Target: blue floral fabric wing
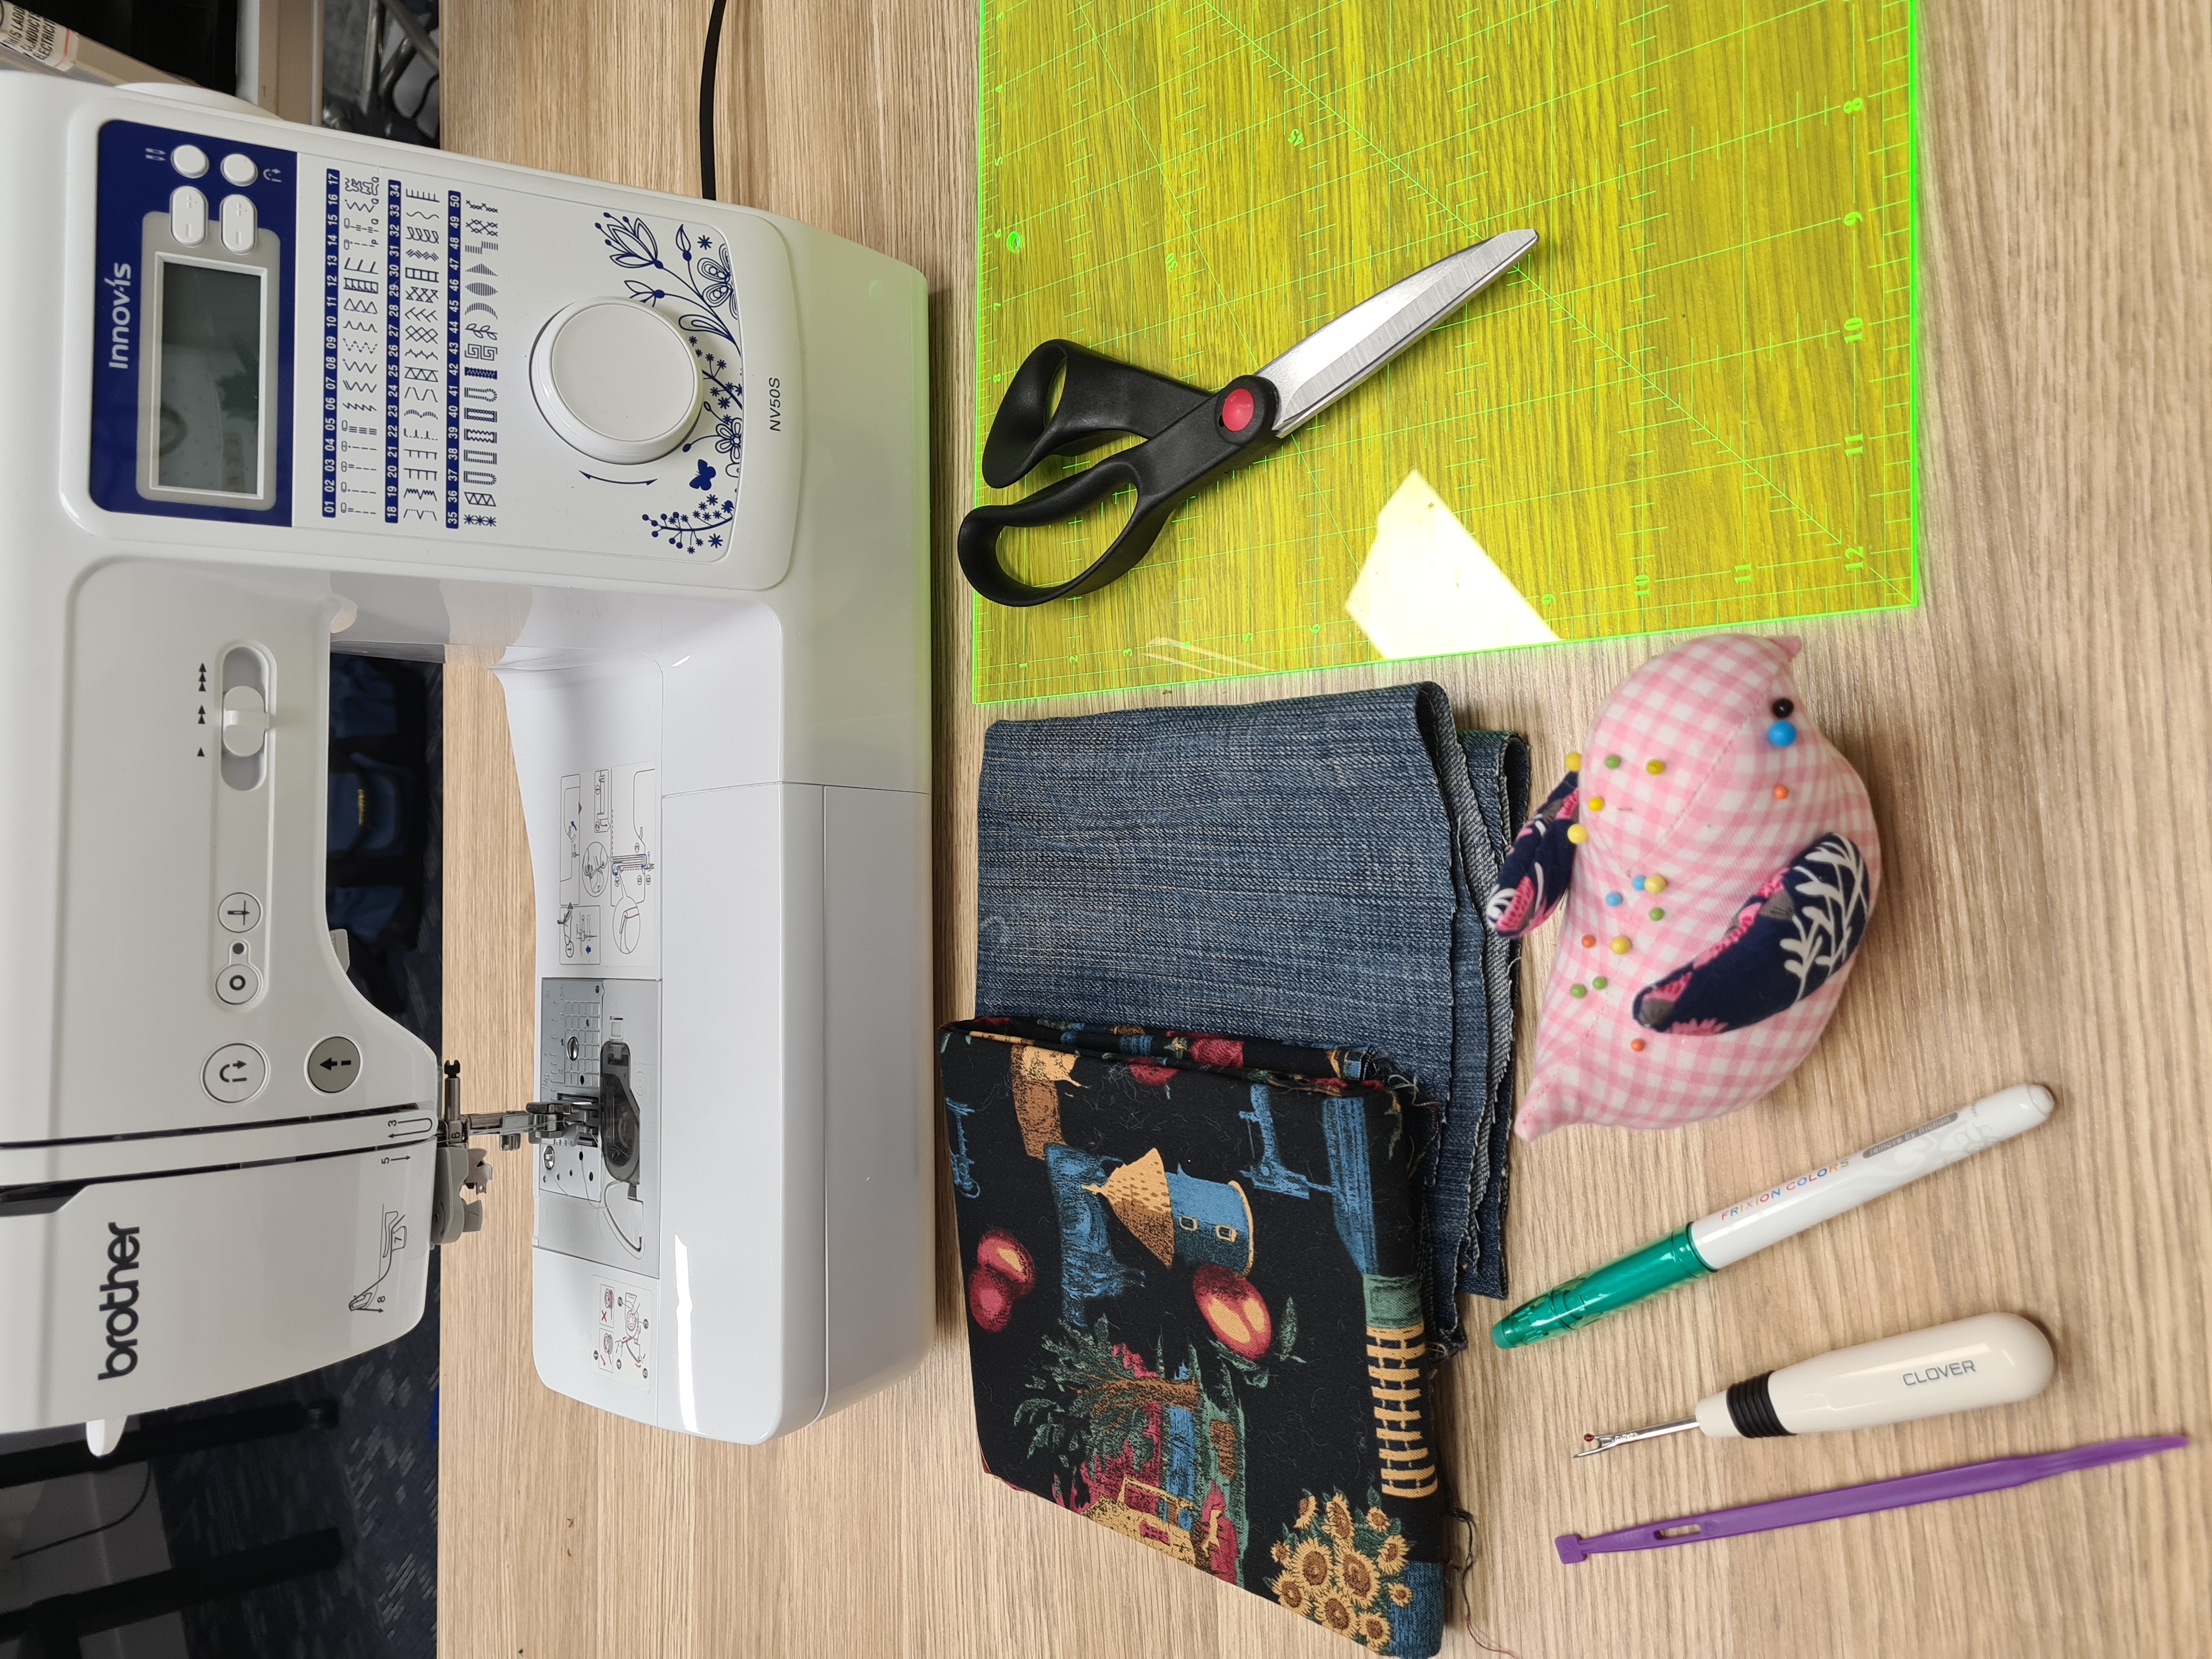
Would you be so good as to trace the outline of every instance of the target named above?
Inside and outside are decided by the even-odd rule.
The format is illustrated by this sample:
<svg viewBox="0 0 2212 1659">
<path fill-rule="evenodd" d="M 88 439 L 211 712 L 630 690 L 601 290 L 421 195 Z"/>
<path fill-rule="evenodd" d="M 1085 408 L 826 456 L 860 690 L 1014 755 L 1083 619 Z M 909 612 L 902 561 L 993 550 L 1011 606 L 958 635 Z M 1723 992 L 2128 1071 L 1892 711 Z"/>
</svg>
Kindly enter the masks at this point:
<svg viewBox="0 0 2212 1659">
<path fill-rule="evenodd" d="M 1842 835 L 1830 834 L 1811 844 L 1746 900 L 1723 938 L 1689 963 L 1642 989 L 1633 1002 L 1635 1018 L 1648 1030 L 1680 1036 L 1714 1035 L 1749 1026 L 1784 1012 L 1818 991 L 1847 963 L 1859 945 L 1870 910 L 1872 892 L 1867 864 L 1860 848 Z"/>
<path fill-rule="evenodd" d="M 1520 938 L 1545 921 L 1565 896 L 1572 876 L 1576 848 L 1570 833 L 1577 820 L 1580 804 L 1578 771 L 1570 771 L 1518 832 L 1500 868 L 1498 882 L 1485 905 L 1485 920 L 1501 938 Z"/>
</svg>

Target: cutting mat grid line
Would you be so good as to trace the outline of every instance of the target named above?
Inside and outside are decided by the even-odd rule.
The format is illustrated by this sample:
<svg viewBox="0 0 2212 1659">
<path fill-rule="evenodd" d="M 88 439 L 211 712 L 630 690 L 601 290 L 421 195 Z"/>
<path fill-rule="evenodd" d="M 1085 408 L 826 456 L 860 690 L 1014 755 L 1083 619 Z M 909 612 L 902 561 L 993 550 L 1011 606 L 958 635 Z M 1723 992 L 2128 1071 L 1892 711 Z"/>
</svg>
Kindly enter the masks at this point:
<svg viewBox="0 0 2212 1659">
<path fill-rule="evenodd" d="M 1534 0 L 1492 6 L 1453 0 L 1018 0 L 981 13 L 977 373 L 980 431 L 1028 350 L 1058 336 L 1209 387 L 1254 369 L 1320 324 L 1435 258 L 1504 229 L 1529 227 L 1544 239 L 1522 267 L 1271 457 L 1224 480 L 1181 513 L 1136 573 L 1097 594 L 1018 611 L 975 603 L 974 696 L 981 703 L 1374 662 L 1382 654 L 1345 609 L 1387 501 L 1417 472 L 1562 641 L 1797 620 L 1916 603 L 1917 265 L 1913 0 Z M 1127 495 L 1090 518 L 1006 538 L 1008 565 L 1030 581 L 1060 580 L 1098 556 L 1127 514 Z M 1096 457 L 1047 464 L 1018 490 L 975 495 L 1010 500 Z"/>
</svg>

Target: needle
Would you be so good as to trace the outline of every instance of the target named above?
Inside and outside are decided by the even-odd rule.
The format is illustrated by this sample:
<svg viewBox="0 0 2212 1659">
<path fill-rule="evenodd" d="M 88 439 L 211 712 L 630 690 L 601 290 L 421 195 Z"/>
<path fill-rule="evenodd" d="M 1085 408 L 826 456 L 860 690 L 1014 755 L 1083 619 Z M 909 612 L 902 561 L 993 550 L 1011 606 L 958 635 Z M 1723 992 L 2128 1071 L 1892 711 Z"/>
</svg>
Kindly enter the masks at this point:
<svg viewBox="0 0 2212 1659">
<path fill-rule="evenodd" d="M 1661 1425 L 1632 1431 L 1606 1434 L 1585 1434 L 1585 1441 L 1591 1443 L 1584 1449 L 1573 1455 L 1577 1458 L 1593 1455 L 1608 1449 L 1616 1445 L 1683 1432 L 1699 1426 L 1698 1419 L 1693 1416 Z"/>
</svg>

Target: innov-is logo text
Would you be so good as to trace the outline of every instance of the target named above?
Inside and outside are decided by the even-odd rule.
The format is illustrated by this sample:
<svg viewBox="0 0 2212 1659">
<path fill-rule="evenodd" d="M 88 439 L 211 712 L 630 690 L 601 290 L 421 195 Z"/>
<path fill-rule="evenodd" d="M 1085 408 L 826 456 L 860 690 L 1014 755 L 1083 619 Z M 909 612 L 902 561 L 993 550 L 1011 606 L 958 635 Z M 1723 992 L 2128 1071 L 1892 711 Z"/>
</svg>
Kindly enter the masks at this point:
<svg viewBox="0 0 2212 1659">
<path fill-rule="evenodd" d="M 98 1380 L 110 1380 L 131 1374 L 138 1362 L 137 1331 L 140 1322 L 136 1308 L 140 1291 L 137 1273 L 141 1251 L 138 1226 L 125 1226 L 111 1222 L 106 1254 L 111 1265 L 101 1289 L 107 1357 Z"/>
</svg>

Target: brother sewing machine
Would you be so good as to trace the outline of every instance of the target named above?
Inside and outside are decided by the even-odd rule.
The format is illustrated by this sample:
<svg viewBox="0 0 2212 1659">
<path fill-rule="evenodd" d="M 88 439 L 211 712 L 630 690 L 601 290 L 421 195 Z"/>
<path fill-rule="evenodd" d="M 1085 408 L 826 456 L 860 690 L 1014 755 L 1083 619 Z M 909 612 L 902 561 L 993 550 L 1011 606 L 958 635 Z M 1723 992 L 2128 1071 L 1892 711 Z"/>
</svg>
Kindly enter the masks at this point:
<svg viewBox="0 0 2212 1659">
<path fill-rule="evenodd" d="M 538 1370 L 552 1388 L 628 1418 L 715 1437 L 757 1442 L 798 1427 L 905 1370 L 927 1340 L 930 1272 L 926 291 L 913 270 L 781 218 L 276 123 L 218 94 L 0 78 L 0 678 L 17 714 L 0 738 L 15 795 L 0 840 L 19 886 L 0 1012 L 11 1084 L 0 1101 L 0 1322 L 19 1342 L 0 1379 L 0 1431 L 80 1422 L 103 1451 L 131 1413 L 233 1391 L 326 1364 L 393 1338 L 421 1316 L 429 1249 L 471 1231 L 485 1169 L 470 1135 L 499 1133 L 536 1195 L 533 1313 Z M 329 657 L 341 651 L 492 663 L 504 685 L 536 884 L 539 1074 L 535 1101 L 466 1114 L 432 1054 L 350 986 L 324 917 Z"/>
</svg>

